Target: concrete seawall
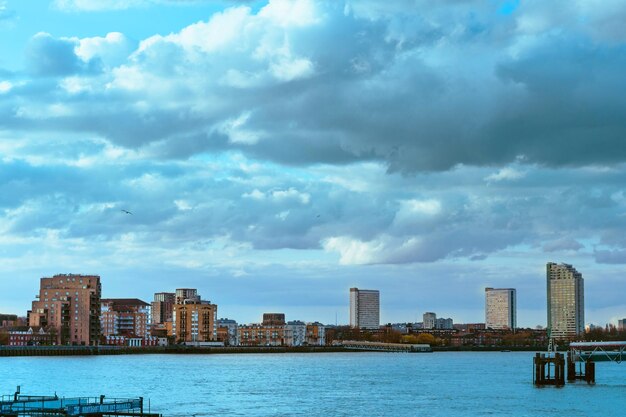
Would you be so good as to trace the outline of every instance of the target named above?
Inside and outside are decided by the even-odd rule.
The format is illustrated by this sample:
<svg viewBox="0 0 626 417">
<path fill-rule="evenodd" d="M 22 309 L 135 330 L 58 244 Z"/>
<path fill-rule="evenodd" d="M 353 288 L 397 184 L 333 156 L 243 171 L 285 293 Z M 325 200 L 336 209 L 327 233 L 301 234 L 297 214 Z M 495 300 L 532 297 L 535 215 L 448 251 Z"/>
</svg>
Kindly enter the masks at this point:
<svg viewBox="0 0 626 417">
<path fill-rule="evenodd" d="M 315 347 L 311 346 L 305 347 L 194 347 L 184 346 L 150 347 L 141 348 L 131 347 L 103 346 L 36 346 L 18 347 L 2 346 L 0 349 L 0 356 L 78 356 L 103 355 L 148 354 L 232 354 L 261 353 L 275 354 L 280 353 L 314 353 L 337 352 L 350 352 L 350 350 L 340 347 Z"/>
</svg>

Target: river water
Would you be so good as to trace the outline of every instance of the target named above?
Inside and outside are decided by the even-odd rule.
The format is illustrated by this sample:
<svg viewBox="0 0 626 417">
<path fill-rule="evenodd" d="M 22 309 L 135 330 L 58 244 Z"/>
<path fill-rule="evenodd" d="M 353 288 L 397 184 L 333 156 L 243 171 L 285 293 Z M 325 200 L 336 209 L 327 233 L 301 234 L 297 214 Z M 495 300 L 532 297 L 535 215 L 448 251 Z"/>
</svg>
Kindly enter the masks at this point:
<svg viewBox="0 0 626 417">
<path fill-rule="evenodd" d="M 200 355 L 145 355 L 66 357 L 0 357 L 0 394 L 12 394 L 17 385 L 22 385 L 22 394 L 72 396 L 143 397 L 150 400 L 151 410 L 169 416 L 424 416 L 432 417 L 475 416 L 555 417 L 590 416 L 616 417 L 626 415 L 626 364 L 600 363 L 596 365 L 596 386 L 588 386 L 584 383 L 568 384 L 563 388 L 534 388 L 532 384 L 532 352 L 487 352 L 373 353 L 257 354 Z"/>
</svg>

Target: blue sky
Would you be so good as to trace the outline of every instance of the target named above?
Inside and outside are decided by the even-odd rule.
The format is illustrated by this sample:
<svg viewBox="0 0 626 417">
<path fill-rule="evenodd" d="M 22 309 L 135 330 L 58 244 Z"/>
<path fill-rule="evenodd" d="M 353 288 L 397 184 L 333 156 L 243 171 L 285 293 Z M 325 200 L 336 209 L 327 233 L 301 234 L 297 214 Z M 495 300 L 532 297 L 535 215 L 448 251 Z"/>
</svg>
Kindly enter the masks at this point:
<svg viewBox="0 0 626 417">
<path fill-rule="evenodd" d="M 382 321 L 416 321 L 427 310 L 463 323 L 483 321 L 484 286 L 518 288 L 519 325 L 545 325 L 545 262 L 570 262 L 586 277 L 586 322 L 603 323 L 625 317 L 626 211 L 626 101 L 624 97 L 626 53 L 626 5 L 619 1 L 367 1 L 275 1 L 62 0 L 31 2 L 0 0 L 0 295 L 0 312 L 26 313 L 41 277 L 59 273 L 101 274 L 104 296 L 151 299 L 153 293 L 191 286 L 219 306 L 219 314 L 244 322 L 258 321 L 264 311 L 283 311 L 292 319 L 348 322 L 348 289 L 353 286 L 380 290 Z"/>
</svg>

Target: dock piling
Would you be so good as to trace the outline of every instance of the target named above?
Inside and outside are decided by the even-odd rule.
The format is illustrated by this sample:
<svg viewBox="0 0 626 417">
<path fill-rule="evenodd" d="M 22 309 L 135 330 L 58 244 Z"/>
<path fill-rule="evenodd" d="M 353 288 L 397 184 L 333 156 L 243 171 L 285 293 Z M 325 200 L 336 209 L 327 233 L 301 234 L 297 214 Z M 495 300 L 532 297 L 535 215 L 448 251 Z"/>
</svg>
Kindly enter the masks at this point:
<svg viewBox="0 0 626 417">
<path fill-rule="evenodd" d="M 595 363 L 591 361 L 587 361 L 586 363 L 585 361 L 585 373 L 584 378 L 585 376 L 585 381 L 589 384 L 595 384 Z"/>
<path fill-rule="evenodd" d="M 554 355 L 537 353 L 534 359 L 535 372 L 534 373 L 534 385 L 541 387 L 549 385 L 553 385 L 557 387 L 561 387 L 565 385 L 565 362 L 564 355 L 560 353 L 554 353 Z"/>
</svg>

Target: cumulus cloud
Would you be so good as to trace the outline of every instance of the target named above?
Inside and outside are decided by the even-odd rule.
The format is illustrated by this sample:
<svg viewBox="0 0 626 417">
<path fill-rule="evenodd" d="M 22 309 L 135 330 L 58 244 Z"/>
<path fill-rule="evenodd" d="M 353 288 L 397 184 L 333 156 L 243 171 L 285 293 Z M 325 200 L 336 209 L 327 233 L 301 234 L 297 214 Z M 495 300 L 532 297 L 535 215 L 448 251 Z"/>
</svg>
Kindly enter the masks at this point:
<svg viewBox="0 0 626 417">
<path fill-rule="evenodd" d="M 155 34 L 134 42 L 124 33 L 112 32 L 86 38 L 35 34 L 26 49 L 27 73 L 0 80 L 0 129 L 7 137 L 3 149 L 8 169 L 16 174 L 4 186 L 4 205 L 29 209 L 10 214 L 14 233 L 36 233 L 37 216 L 27 217 L 28 210 L 41 216 L 40 230 L 57 230 L 63 237 L 117 239 L 117 226 L 131 227 L 123 217 L 103 227 L 98 224 L 131 200 L 149 213 L 133 231 L 148 242 L 160 234 L 174 238 L 177 230 L 193 242 L 227 235 L 229 240 L 253 249 L 323 249 L 347 264 L 397 264 L 461 258 L 480 260 L 519 245 L 553 251 L 586 252 L 580 241 L 599 239 L 611 250 L 623 250 L 609 230 L 623 223 L 624 145 L 623 49 L 619 28 L 610 25 L 623 9 L 613 1 L 593 11 L 579 1 L 556 22 L 563 4 L 527 2 L 504 14 L 495 4 L 474 1 L 344 2 L 271 0 L 257 9 L 237 2 L 172 33 Z M 98 10 L 106 4 L 93 0 L 64 0 L 55 4 L 64 9 Z M 106 2 L 108 8 L 137 6 L 141 2 Z M 77 207 L 78 215 L 65 216 L 63 206 Z M 39 212 L 48 204 L 59 207 L 44 216 Z M 80 178 L 74 191 L 66 189 L 72 177 Z"/>
<path fill-rule="evenodd" d="M 552 32 L 561 6 L 528 1 L 504 17 L 494 5 L 477 2 L 410 2 L 394 5 L 371 2 L 325 2 L 272 0 L 255 12 L 245 4 L 231 7 L 170 34 L 149 36 L 135 47 L 123 34 L 113 32 L 101 37 L 58 39 L 43 33 L 33 38 L 28 55 L 33 74 L 73 77 L 58 84 L 70 94 L 85 94 L 85 100 L 102 102 L 100 110 L 91 113 L 80 99 L 72 103 L 78 110 L 62 128 L 73 131 L 87 131 L 128 147 L 158 149 L 165 158 L 185 158 L 201 153 L 235 150 L 256 158 L 295 165 L 344 164 L 359 161 L 379 161 L 395 172 L 445 171 L 459 165 L 492 166 L 496 171 L 485 176 L 488 182 L 518 181 L 524 173 L 518 166 L 503 167 L 515 161 L 551 166 L 615 165 L 623 161 L 624 99 L 620 94 L 624 61 L 618 30 L 611 29 L 612 36 L 597 35 L 601 23 L 623 10 L 615 1 L 591 11 L 588 2 L 578 1 Z M 61 7 L 102 8 L 103 2 L 86 0 L 56 3 Z M 97 83 L 83 80 L 99 72 Z"/>
<path fill-rule="evenodd" d="M 30 70 L 37 76 L 64 76 L 79 73 L 92 72 L 98 69 L 99 62 L 92 60 L 83 61 L 76 53 L 77 44 L 75 40 L 69 39 L 57 39 L 47 33 L 42 32 L 35 35 L 31 40 L 26 51 L 26 55 Z"/>
<path fill-rule="evenodd" d="M 76 55 L 86 62 L 98 57 L 102 62 L 111 67 L 115 67 L 124 63 L 133 50 L 133 45 L 122 33 L 116 32 L 109 32 L 106 36 L 77 39 L 77 44 L 75 48 Z"/>
</svg>

